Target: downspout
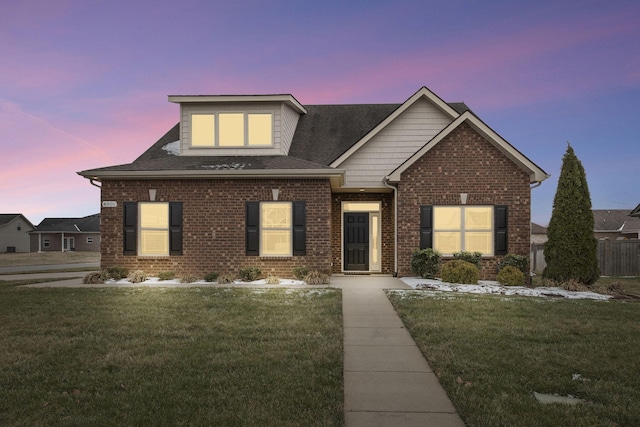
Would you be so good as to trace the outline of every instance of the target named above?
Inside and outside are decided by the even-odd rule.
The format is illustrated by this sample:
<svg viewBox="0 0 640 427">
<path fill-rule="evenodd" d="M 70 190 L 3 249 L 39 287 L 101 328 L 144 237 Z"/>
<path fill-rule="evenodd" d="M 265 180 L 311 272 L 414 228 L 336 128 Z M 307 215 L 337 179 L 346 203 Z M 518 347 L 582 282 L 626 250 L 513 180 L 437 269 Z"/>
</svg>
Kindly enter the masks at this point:
<svg viewBox="0 0 640 427">
<path fill-rule="evenodd" d="M 383 184 L 388 188 L 392 189 L 394 194 L 394 266 L 393 277 L 398 277 L 398 203 L 397 186 L 389 184 L 389 178 L 385 177 L 383 180 Z"/>
<path fill-rule="evenodd" d="M 530 188 L 531 189 L 539 187 L 542 183 L 542 181 L 535 181 L 534 185 L 531 185 Z"/>
<path fill-rule="evenodd" d="M 98 188 L 101 188 L 101 185 L 96 184 L 93 180 L 97 178 L 91 178 L 89 179 L 91 184 L 92 185 Z"/>
</svg>

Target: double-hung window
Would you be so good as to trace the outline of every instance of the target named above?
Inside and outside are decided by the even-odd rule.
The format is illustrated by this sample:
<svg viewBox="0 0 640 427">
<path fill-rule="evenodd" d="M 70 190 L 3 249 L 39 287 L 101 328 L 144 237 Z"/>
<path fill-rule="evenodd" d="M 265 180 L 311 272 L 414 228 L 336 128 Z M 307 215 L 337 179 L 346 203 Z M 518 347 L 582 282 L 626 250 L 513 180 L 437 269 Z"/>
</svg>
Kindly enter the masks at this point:
<svg viewBox="0 0 640 427">
<path fill-rule="evenodd" d="M 269 113 L 220 112 L 213 114 L 203 114 L 197 113 L 191 114 L 191 146 L 196 148 L 217 147 L 221 148 L 244 147 L 268 147 L 273 145 L 273 114 Z"/>
<path fill-rule="evenodd" d="M 124 255 L 155 256 L 182 255 L 182 202 L 124 202 L 123 245 Z"/>
<path fill-rule="evenodd" d="M 278 257 L 300 256 L 306 254 L 306 206 L 304 201 L 296 201 L 292 202 L 247 202 L 246 207 L 246 255 L 251 256 Z"/>
<path fill-rule="evenodd" d="M 506 206 L 465 206 L 421 206 L 420 244 L 421 248 L 431 247 L 444 255 L 451 255 L 459 251 L 474 252 L 479 252 L 485 255 L 506 255 L 507 235 L 507 227 Z"/>
</svg>

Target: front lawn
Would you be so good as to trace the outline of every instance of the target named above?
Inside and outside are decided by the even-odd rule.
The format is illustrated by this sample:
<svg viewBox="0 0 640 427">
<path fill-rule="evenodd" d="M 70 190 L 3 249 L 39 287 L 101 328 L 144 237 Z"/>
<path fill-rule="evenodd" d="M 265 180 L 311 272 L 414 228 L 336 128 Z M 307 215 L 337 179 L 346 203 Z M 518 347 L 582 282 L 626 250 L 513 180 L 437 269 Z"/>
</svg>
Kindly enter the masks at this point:
<svg viewBox="0 0 640 427">
<path fill-rule="evenodd" d="M 0 287 L 0 425 L 285 425 L 343 425 L 342 355 L 343 351 L 341 297 L 339 290 L 327 289 L 287 290 L 283 289 L 151 288 L 92 288 L 73 289 L 55 288 L 33 289 L 5 285 Z"/>
<path fill-rule="evenodd" d="M 548 426 L 569 425 L 592 426 L 640 426 L 640 304 L 636 302 L 575 300 L 464 294 L 426 291 L 388 291 L 391 301 L 466 423 L 475 426 Z M 563 404 L 541 404 L 534 397 L 533 392 L 578 397 L 586 402 L 574 406 Z"/>
</svg>

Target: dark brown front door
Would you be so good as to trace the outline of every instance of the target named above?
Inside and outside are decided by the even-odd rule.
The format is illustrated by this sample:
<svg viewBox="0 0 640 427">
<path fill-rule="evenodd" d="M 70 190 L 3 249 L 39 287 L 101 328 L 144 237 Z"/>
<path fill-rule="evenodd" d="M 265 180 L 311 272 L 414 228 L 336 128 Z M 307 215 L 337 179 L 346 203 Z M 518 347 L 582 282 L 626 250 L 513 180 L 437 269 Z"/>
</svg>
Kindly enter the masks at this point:
<svg viewBox="0 0 640 427">
<path fill-rule="evenodd" d="M 344 213 L 344 271 L 369 271 L 369 213 Z"/>
</svg>

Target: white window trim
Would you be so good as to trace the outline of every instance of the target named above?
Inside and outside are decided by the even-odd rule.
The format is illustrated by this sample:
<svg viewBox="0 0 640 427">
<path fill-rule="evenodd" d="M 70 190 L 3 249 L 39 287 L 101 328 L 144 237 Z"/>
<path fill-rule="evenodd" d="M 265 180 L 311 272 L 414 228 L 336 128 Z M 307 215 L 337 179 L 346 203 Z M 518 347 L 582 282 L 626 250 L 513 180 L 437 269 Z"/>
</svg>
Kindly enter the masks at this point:
<svg viewBox="0 0 640 427">
<path fill-rule="evenodd" d="M 491 248 L 490 252 L 486 254 L 482 254 L 482 257 L 493 257 L 495 253 L 495 244 L 494 240 L 495 232 L 495 206 L 491 205 L 434 205 L 433 218 L 433 222 L 434 226 L 432 231 L 435 239 L 436 232 L 459 232 L 461 235 L 461 246 L 460 250 L 464 252 L 472 252 L 466 248 L 466 243 L 465 236 L 467 232 L 489 232 L 491 236 L 490 242 Z M 465 229 L 465 212 L 467 208 L 490 208 L 491 214 L 490 224 L 491 226 L 489 230 L 485 229 Z M 460 228 L 456 229 L 438 229 L 435 227 L 436 213 L 436 207 L 451 208 L 460 208 Z M 442 255 L 448 257 L 453 256 L 453 253 L 446 253 L 442 252 Z M 435 248 L 435 241 L 434 243 L 434 249 L 439 250 L 438 248 Z"/>
<path fill-rule="evenodd" d="M 259 237 L 259 257 L 272 258 L 293 257 L 293 203 L 288 201 L 265 201 L 259 203 L 259 225 L 258 229 Z M 263 204 L 288 204 L 290 211 L 290 223 L 288 229 L 289 231 L 289 250 L 288 254 L 264 254 L 263 249 L 264 238 L 262 234 L 263 230 L 285 230 L 288 228 L 281 227 L 263 227 L 263 212 L 262 210 Z"/>
<path fill-rule="evenodd" d="M 170 233 L 170 228 L 169 221 L 170 223 L 169 212 L 169 202 L 138 202 L 138 215 L 137 234 L 138 246 L 137 250 L 138 256 L 145 257 L 168 257 L 170 250 L 170 243 L 169 239 Z M 144 227 L 143 229 L 142 224 L 142 205 L 145 204 L 158 204 L 166 205 L 167 219 L 167 227 L 165 228 Z M 142 233 L 143 230 L 150 230 L 162 231 L 166 231 L 166 240 L 167 238 L 166 246 L 167 250 L 166 253 L 160 254 L 143 254 Z"/>
<path fill-rule="evenodd" d="M 243 148 L 250 149 L 273 148 L 275 145 L 275 114 L 271 111 L 219 111 L 210 113 L 204 112 L 192 112 L 189 116 L 189 137 L 193 139 L 193 115 L 200 115 L 214 116 L 214 128 L 213 145 L 193 145 L 193 142 L 190 138 L 189 145 L 190 149 L 236 149 Z M 243 114 L 243 145 L 227 146 L 220 146 L 220 115 L 225 115 L 228 114 Z M 249 115 L 269 115 L 271 120 L 271 143 L 260 145 L 249 145 Z"/>
</svg>

